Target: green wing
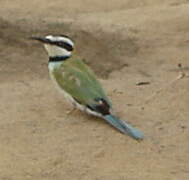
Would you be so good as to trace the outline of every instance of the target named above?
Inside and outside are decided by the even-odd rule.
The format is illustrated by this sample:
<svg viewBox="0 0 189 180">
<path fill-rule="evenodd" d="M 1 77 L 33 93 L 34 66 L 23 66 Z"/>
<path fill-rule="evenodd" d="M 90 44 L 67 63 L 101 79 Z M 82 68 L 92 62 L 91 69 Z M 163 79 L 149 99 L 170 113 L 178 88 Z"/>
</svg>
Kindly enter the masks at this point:
<svg viewBox="0 0 189 180">
<path fill-rule="evenodd" d="M 68 93 L 76 100 L 80 103 L 84 105 L 95 105 L 96 101 L 94 100 L 103 98 L 110 106 L 111 108 L 111 103 L 107 96 L 106 95 L 100 83 L 96 78 L 95 74 L 91 71 L 89 67 L 82 62 L 81 60 L 77 59 L 71 59 L 62 63 L 61 68 L 55 70 L 54 74 L 57 81 L 60 87 L 62 88 Z"/>
<path fill-rule="evenodd" d="M 111 103 L 107 97 L 101 86 L 99 82 L 96 78 L 94 74 L 80 59 L 76 60 L 70 59 L 62 63 L 61 67 L 56 68 L 53 73 L 53 75 L 60 87 L 66 91 L 68 93 L 77 101 L 81 104 L 86 106 L 93 111 L 94 111 L 101 114 L 103 119 L 104 119 L 109 123 L 116 128 L 121 132 L 125 134 L 127 134 L 136 139 L 139 140 L 143 139 L 143 135 L 140 131 L 136 129 L 126 122 L 121 120 L 115 116 L 111 114 Z"/>
</svg>

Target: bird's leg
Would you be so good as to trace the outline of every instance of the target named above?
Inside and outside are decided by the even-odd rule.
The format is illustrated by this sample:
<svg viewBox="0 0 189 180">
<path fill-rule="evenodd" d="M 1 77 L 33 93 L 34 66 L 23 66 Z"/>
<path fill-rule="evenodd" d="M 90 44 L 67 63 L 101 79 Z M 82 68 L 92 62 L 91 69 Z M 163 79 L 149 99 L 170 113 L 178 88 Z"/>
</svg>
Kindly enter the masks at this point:
<svg viewBox="0 0 189 180">
<path fill-rule="evenodd" d="M 66 111 L 66 113 L 67 115 L 71 115 L 76 109 L 76 105 L 74 103 L 73 106 L 71 109 Z"/>
</svg>

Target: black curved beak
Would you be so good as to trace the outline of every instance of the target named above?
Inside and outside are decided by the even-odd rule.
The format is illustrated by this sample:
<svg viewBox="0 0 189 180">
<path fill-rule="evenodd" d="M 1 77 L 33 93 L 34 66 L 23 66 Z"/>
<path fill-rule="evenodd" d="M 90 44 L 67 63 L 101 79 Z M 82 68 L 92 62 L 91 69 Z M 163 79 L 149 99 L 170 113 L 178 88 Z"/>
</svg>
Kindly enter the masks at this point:
<svg viewBox="0 0 189 180">
<path fill-rule="evenodd" d="M 49 39 L 48 39 L 41 37 L 30 37 L 29 39 L 35 40 L 39 41 L 43 43 L 49 43 Z"/>
</svg>

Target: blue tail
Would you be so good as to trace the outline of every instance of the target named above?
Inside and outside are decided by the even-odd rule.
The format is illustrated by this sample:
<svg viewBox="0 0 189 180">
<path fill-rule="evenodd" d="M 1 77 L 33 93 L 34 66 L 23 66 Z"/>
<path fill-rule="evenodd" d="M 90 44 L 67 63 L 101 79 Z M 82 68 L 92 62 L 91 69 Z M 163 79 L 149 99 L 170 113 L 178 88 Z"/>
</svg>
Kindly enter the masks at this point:
<svg viewBox="0 0 189 180">
<path fill-rule="evenodd" d="M 113 115 L 107 115 L 103 117 L 106 121 L 116 128 L 123 133 L 128 135 L 137 140 L 142 140 L 144 137 L 143 133 L 138 130 L 127 123 L 119 119 Z"/>
</svg>

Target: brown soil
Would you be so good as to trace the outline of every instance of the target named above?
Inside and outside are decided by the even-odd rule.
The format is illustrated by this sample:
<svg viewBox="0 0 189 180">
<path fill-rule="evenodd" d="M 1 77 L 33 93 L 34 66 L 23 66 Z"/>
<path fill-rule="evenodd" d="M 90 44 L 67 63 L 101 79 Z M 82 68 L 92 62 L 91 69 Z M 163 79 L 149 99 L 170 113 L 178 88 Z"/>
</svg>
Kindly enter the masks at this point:
<svg viewBox="0 0 189 180">
<path fill-rule="evenodd" d="M 0 180 L 7 180 L 86 180 L 90 179 L 99 180 L 187 180 L 189 176 L 189 135 L 188 131 L 189 125 L 188 119 L 189 115 L 189 81 L 188 77 L 189 71 L 189 26 L 188 22 L 189 12 L 189 0 L 158 0 L 154 1 L 146 0 L 112 0 L 108 3 L 100 0 L 93 1 L 89 0 L 58 0 L 54 1 L 40 0 L 25 1 L 19 0 L 1 1 L 0 12 L 0 54 L 1 58 L 0 75 L 1 112 L 0 125 Z M 75 40 L 78 52 L 98 75 L 112 100 L 120 117 L 127 120 L 144 132 L 146 136 L 145 140 L 139 143 L 128 137 L 121 134 L 112 128 L 102 120 L 89 116 L 77 111 L 70 115 L 65 114 L 71 107 L 57 91 L 49 79 L 47 68 L 47 56 L 42 46 L 28 39 L 31 35 L 46 35 L 51 33 L 65 34 L 69 35 Z M 138 82 L 149 82 L 149 85 L 137 86 Z M 180 62 L 183 68 L 177 67 Z"/>
</svg>

